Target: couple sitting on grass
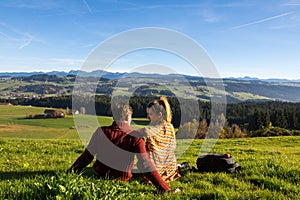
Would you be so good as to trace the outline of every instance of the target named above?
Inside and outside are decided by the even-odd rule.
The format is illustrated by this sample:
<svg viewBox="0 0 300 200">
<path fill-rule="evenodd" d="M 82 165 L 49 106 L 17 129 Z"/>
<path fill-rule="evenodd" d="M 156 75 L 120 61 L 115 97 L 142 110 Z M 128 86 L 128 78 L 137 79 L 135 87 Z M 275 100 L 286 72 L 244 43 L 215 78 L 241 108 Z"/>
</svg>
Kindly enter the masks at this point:
<svg viewBox="0 0 300 200">
<path fill-rule="evenodd" d="M 176 144 L 174 127 L 171 123 L 171 109 L 166 97 L 161 97 L 160 100 L 153 101 L 147 105 L 147 116 L 150 121 L 150 126 L 137 130 L 132 130 L 130 126 L 132 113 L 132 108 L 127 104 L 118 104 L 112 106 L 114 122 L 110 126 L 100 127 L 95 131 L 87 147 L 74 163 L 68 171 L 81 172 L 86 166 L 92 162 L 95 155 L 97 159 L 92 167 L 98 177 L 107 177 L 119 179 L 126 182 L 132 178 L 132 172 L 134 165 L 134 158 L 136 155 L 138 160 L 137 165 L 139 172 L 147 183 L 152 183 L 160 191 L 171 191 L 170 187 L 167 183 L 175 180 L 180 177 L 177 168 L 177 163 L 175 153 Z M 145 143 L 143 137 L 147 138 Z"/>
</svg>

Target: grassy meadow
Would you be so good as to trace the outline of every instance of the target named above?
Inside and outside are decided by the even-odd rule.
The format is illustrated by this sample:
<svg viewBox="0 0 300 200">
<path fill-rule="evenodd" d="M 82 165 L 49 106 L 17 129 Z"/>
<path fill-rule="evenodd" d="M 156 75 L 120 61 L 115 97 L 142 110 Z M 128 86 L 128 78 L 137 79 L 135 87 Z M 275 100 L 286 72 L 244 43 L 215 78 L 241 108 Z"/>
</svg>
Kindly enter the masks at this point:
<svg viewBox="0 0 300 200">
<path fill-rule="evenodd" d="M 233 174 L 223 173 L 203 173 L 186 171 L 181 178 L 171 183 L 171 188 L 181 188 L 181 194 L 158 194 L 154 186 L 144 184 L 138 178 L 128 182 L 95 178 L 91 169 L 91 165 L 80 175 L 64 173 L 80 154 L 84 148 L 74 127 L 73 117 L 69 116 L 63 119 L 25 119 L 25 115 L 43 113 L 44 108 L 13 106 L 0 106 L 0 150 L 1 154 L 0 165 L 0 199 L 152 199 L 258 199 L 300 199 L 300 136 L 295 136 L 256 138 L 230 139 L 218 140 L 211 152 L 216 153 L 223 153 L 227 152 L 233 155 L 238 163 L 243 169 Z M 177 157 L 179 162 L 188 161 L 191 166 L 196 166 L 196 160 L 199 155 L 200 148 L 206 140 L 177 140 L 177 148 L 179 152 L 183 147 L 188 147 L 183 154 Z M 100 124 L 106 125 L 111 123 L 111 117 L 99 117 Z M 137 122 L 144 123 L 143 119 Z"/>
<path fill-rule="evenodd" d="M 64 118 L 53 119 L 49 118 L 45 119 L 26 119 L 26 116 L 38 114 L 43 114 L 45 109 L 40 107 L 22 106 L 0 106 L 0 137 L 17 138 L 44 139 L 79 139 L 78 134 L 74 126 L 74 120 L 72 115 L 68 115 Z M 102 116 L 98 118 L 99 123 L 103 126 L 110 125 L 112 121 L 112 117 L 106 117 Z"/>
</svg>

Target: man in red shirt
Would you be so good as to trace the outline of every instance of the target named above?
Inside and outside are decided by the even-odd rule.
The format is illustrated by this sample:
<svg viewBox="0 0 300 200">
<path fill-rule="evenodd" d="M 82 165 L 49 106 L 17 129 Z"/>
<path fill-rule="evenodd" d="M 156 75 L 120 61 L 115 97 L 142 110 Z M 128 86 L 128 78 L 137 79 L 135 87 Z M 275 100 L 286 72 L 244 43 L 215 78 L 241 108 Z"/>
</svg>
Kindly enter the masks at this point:
<svg viewBox="0 0 300 200">
<path fill-rule="evenodd" d="M 68 171 L 81 172 L 89 163 L 90 165 L 95 155 L 97 159 L 93 165 L 93 168 L 98 177 L 107 177 L 119 179 L 126 182 L 132 178 L 132 170 L 134 166 L 134 156 L 137 156 L 138 160 L 138 165 L 139 171 L 143 173 L 155 186 L 159 191 L 170 191 L 170 187 L 163 181 L 150 160 L 146 151 L 144 140 L 138 137 L 134 137 L 137 133 L 130 128 L 132 109 L 128 104 L 118 104 L 112 107 L 114 121 L 112 125 L 98 128 L 94 133 L 87 147 L 74 163 Z"/>
</svg>

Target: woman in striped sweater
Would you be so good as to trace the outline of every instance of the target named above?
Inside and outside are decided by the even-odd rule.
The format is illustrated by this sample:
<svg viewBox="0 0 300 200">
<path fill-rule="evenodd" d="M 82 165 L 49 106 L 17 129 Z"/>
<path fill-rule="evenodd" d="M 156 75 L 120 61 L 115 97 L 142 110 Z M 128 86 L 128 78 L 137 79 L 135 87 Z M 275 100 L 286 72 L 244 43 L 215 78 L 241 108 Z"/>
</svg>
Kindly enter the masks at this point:
<svg viewBox="0 0 300 200">
<path fill-rule="evenodd" d="M 146 137 L 146 148 L 150 158 L 154 165 L 164 181 L 168 182 L 176 180 L 180 177 L 177 167 L 177 161 L 175 155 L 176 143 L 174 127 L 171 123 L 172 115 L 170 106 L 166 97 L 161 97 L 160 100 L 156 100 L 151 102 L 147 105 L 147 117 L 150 121 L 150 126 L 142 129 L 141 130 L 142 135 Z"/>
</svg>

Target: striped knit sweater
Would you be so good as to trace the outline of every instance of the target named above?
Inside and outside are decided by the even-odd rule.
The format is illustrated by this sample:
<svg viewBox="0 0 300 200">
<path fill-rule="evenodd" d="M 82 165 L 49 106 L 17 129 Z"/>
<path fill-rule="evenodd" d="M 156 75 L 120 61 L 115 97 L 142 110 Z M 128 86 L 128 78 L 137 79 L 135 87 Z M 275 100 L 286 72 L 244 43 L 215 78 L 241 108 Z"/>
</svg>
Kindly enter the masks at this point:
<svg viewBox="0 0 300 200">
<path fill-rule="evenodd" d="M 164 122 L 164 123 L 154 126 L 150 126 L 144 129 L 146 136 L 146 145 L 147 151 L 151 160 L 164 181 L 169 182 L 175 180 L 180 177 L 177 168 L 177 161 L 175 155 L 176 143 L 174 127 L 171 123 Z"/>
</svg>

